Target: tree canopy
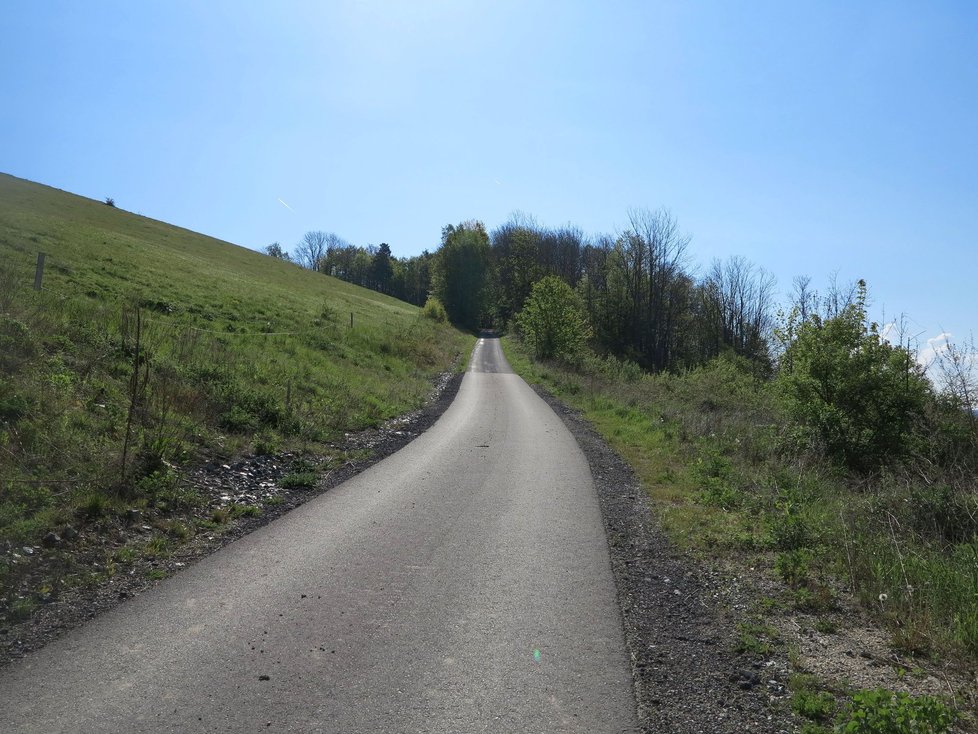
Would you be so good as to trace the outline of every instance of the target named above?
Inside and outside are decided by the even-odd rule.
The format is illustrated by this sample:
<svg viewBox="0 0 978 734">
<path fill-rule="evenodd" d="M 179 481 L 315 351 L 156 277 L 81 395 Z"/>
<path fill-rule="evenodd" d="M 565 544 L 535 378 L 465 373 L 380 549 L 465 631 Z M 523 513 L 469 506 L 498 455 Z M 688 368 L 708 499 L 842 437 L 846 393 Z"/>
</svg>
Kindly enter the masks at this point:
<svg viewBox="0 0 978 734">
<path fill-rule="evenodd" d="M 490 251 L 489 238 L 481 221 L 468 221 L 455 226 L 449 224 L 443 230 L 441 247 L 436 254 L 433 282 L 434 292 L 443 305 L 453 323 L 471 329 L 476 329 L 486 324 L 487 316 L 488 277 L 490 264 Z"/>
<path fill-rule="evenodd" d="M 531 293 L 517 317 L 517 323 L 523 340 L 532 348 L 537 359 L 550 359 L 555 358 L 571 361 L 582 353 L 591 334 L 587 319 L 578 297 L 572 288 L 558 277 L 551 275 L 540 280 L 532 286 Z"/>
</svg>

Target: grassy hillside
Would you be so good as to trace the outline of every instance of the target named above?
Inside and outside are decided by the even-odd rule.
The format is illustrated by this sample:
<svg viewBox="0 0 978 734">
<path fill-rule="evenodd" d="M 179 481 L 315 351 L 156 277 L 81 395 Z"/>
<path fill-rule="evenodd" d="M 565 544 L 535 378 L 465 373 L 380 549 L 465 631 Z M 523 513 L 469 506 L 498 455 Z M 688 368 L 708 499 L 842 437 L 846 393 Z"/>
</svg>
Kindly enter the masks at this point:
<svg viewBox="0 0 978 734">
<path fill-rule="evenodd" d="M 173 471 L 209 456 L 319 444 L 342 432 L 370 426 L 419 406 L 430 392 L 432 376 L 449 368 L 469 338 L 422 316 L 416 307 L 258 253 L 44 186 L 0 174 L 0 537 L 18 545 L 34 543 L 48 530 L 106 510 L 116 498 L 144 500 L 169 485 Z M 37 252 L 47 253 L 42 291 L 32 290 Z"/>
</svg>

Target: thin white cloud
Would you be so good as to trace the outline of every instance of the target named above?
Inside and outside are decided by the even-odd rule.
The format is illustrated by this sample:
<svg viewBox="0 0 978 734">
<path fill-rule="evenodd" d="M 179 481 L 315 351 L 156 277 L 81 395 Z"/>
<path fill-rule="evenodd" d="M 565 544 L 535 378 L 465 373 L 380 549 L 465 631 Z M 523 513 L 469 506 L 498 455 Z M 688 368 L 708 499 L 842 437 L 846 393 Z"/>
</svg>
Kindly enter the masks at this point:
<svg viewBox="0 0 978 734">
<path fill-rule="evenodd" d="M 929 368 L 936 361 L 939 356 L 947 351 L 948 344 L 954 335 L 948 332 L 943 332 L 935 336 L 927 339 L 926 346 L 918 353 L 918 362 L 926 368 Z"/>
<path fill-rule="evenodd" d="M 295 211 L 289 205 L 280 198 L 276 199 L 286 208 L 290 211 Z"/>
<path fill-rule="evenodd" d="M 928 370 L 929 376 L 938 389 L 947 390 L 958 398 L 967 396 L 970 401 L 978 394 L 978 358 L 973 339 L 962 342 L 952 340 L 953 335 L 947 331 L 927 340 L 927 346 L 921 353 L 919 360 Z"/>
</svg>

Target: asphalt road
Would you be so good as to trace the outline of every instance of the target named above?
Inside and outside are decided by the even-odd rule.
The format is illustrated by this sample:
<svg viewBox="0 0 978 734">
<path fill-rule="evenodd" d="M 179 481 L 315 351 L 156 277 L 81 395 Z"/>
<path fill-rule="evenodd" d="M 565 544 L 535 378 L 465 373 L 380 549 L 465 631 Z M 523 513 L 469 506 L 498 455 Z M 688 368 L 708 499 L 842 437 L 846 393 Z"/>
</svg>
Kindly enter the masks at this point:
<svg viewBox="0 0 978 734">
<path fill-rule="evenodd" d="M 506 364 L 496 339 L 482 339 L 476 347 L 456 400 L 435 426 L 405 448 L 361 474 L 0 672 L 0 732 L 521 732 L 622 732 L 635 728 L 635 708 L 610 563 L 598 503 L 584 456 L 557 416 Z"/>
</svg>

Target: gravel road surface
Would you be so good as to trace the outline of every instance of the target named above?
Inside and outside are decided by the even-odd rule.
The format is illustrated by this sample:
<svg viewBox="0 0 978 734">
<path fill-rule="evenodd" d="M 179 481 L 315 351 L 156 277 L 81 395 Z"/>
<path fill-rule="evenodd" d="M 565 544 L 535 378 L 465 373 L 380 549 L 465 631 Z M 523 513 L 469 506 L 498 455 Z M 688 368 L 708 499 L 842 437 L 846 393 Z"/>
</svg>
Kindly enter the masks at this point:
<svg viewBox="0 0 978 734">
<path fill-rule="evenodd" d="M 155 587 L 0 671 L 0 732 L 165 732 L 228 731 L 330 732 L 626 732 L 637 727 L 632 681 L 602 518 L 588 464 L 574 438 L 554 412 L 507 366 L 495 339 L 479 340 L 456 400 L 435 426 L 393 456 Z"/>
</svg>

